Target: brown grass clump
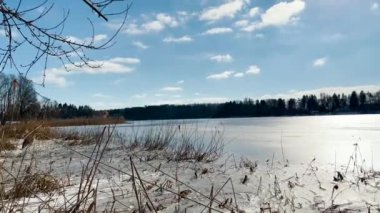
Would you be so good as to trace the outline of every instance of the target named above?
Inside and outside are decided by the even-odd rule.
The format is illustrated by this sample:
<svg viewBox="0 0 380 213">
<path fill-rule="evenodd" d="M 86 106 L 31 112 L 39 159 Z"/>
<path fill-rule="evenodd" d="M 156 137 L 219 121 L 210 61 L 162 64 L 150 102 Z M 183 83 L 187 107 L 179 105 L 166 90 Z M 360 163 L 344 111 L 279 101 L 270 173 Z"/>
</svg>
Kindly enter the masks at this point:
<svg viewBox="0 0 380 213">
<path fill-rule="evenodd" d="M 62 138 L 61 133 L 55 129 L 50 127 L 76 126 L 89 125 L 102 125 L 123 123 L 126 121 L 122 118 L 77 118 L 73 119 L 50 120 L 46 121 L 40 120 L 14 123 L 8 125 L 0 126 L 0 134 L 3 138 L 16 139 L 24 139 L 28 133 L 33 134 L 34 138 L 40 140 L 46 140 L 54 138 Z M 79 139 L 76 135 L 72 134 L 71 136 L 67 135 L 68 139 L 66 140 L 75 140 Z"/>
<path fill-rule="evenodd" d="M 43 125 L 41 122 L 37 121 L 33 121 L 29 122 L 21 122 L 13 124 L 2 126 L 0 128 L 0 133 L 4 138 L 23 139 L 26 137 L 27 133 L 32 133 L 36 139 L 43 140 L 44 140 L 57 137 L 57 132 L 54 130 Z"/>
<path fill-rule="evenodd" d="M 54 177 L 48 174 L 39 174 L 35 173 L 37 174 L 29 174 L 23 177 L 21 181 L 17 181 L 16 183 L 11 190 L 7 192 L 5 197 L 8 199 L 14 199 L 26 197 L 30 197 L 38 193 L 44 193 L 46 194 L 54 191 L 62 187 L 59 181 Z"/>
<path fill-rule="evenodd" d="M 82 145 L 88 145 L 96 143 L 97 140 L 101 137 L 102 133 L 100 129 L 90 129 L 86 130 L 79 131 L 71 130 L 63 130 L 59 131 L 59 133 L 58 137 L 66 141 L 69 141 L 69 145 L 71 146 Z"/>
<path fill-rule="evenodd" d="M 4 151 L 15 150 L 17 147 L 9 141 L 10 140 L 6 138 L 2 138 L 1 140 L 0 138 L 0 152 Z"/>
</svg>

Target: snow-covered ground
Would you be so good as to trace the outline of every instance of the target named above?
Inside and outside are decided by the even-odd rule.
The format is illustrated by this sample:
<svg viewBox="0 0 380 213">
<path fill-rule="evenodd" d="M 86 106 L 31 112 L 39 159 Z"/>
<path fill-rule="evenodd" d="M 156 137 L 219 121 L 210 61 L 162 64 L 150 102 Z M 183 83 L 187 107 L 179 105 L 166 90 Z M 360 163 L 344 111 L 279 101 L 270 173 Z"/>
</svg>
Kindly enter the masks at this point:
<svg viewBox="0 0 380 213">
<path fill-rule="evenodd" d="M 137 195 L 143 208 L 148 212 L 152 202 L 158 212 L 198 212 L 208 212 L 211 205 L 212 212 L 238 212 L 288 212 L 295 211 L 299 212 L 344 211 L 380 211 L 380 173 L 372 171 L 370 167 L 364 167 L 364 161 L 356 156 L 347 156 L 347 165 L 321 165 L 316 158 L 302 164 L 285 163 L 282 159 L 274 159 L 270 158 L 266 161 L 255 161 L 254 155 L 246 158 L 238 158 L 231 154 L 226 154 L 216 161 L 210 162 L 180 161 L 180 162 L 168 161 L 162 151 L 149 152 L 138 150 L 130 150 L 117 141 L 113 141 L 106 148 L 90 188 L 96 188 L 96 211 L 100 211 L 113 209 L 117 212 L 138 212 Z M 60 180 L 63 187 L 49 195 L 40 193 L 29 198 L 18 200 L 16 209 L 21 209 L 25 212 L 37 212 L 43 208 L 45 212 L 61 209 L 76 201 L 82 174 L 95 145 L 82 145 L 68 146 L 69 142 L 57 140 L 35 141 L 33 145 L 29 147 L 23 165 L 32 165 L 32 172 L 49 173 Z M 2 153 L 1 160 L 4 167 L 10 170 L 18 168 L 25 150 L 19 150 Z M 136 169 L 133 173 L 133 179 L 130 159 L 132 159 Z M 132 185 L 136 184 L 136 192 Z M 92 205 L 90 200 L 87 205 Z"/>
</svg>

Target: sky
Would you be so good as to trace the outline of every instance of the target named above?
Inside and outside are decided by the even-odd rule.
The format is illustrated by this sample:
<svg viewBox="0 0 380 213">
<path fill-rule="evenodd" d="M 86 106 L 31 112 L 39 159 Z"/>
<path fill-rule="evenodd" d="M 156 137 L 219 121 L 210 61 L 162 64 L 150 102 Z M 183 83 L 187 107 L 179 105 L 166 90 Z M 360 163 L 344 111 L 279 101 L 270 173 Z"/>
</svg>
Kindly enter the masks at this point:
<svg viewBox="0 0 380 213">
<path fill-rule="evenodd" d="M 115 44 L 108 49 L 88 52 L 95 64 L 102 64 L 102 68 L 74 68 L 68 73 L 57 60 L 49 60 L 44 87 L 37 86 L 38 92 L 56 101 L 90 106 L 96 109 L 105 109 L 164 104 L 210 103 L 243 99 L 247 97 L 258 99 L 262 98 L 297 97 L 305 93 L 347 93 L 353 90 L 375 91 L 380 90 L 380 0 L 295 0 L 289 1 L 267 0 L 134 0 L 124 27 L 115 40 Z M 108 22 L 96 17 L 86 6 L 73 0 L 63 2 L 57 1 L 55 7 L 57 14 L 64 8 L 70 9 L 70 16 L 64 32 L 70 39 L 84 41 L 91 36 L 91 29 L 86 18 L 90 17 L 95 26 L 95 40 L 100 43 L 110 37 L 121 22 L 120 17 L 111 18 Z M 41 82 L 42 66 L 35 66 L 28 76 L 37 83 Z M 52 17 L 44 22 L 52 24 L 59 19 Z M 27 55 L 27 51 L 20 54 Z"/>
</svg>

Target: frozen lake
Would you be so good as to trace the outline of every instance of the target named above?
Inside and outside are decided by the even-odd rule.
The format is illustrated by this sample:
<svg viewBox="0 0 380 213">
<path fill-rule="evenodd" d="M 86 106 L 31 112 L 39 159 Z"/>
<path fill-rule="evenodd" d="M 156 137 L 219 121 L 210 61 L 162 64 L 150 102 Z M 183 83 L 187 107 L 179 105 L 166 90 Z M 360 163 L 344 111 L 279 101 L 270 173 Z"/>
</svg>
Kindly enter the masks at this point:
<svg viewBox="0 0 380 213">
<path fill-rule="evenodd" d="M 347 164 L 349 159 L 355 149 L 354 144 L 358 143 L 357 157 L 365 159 L 367 166 L 372 166 L 372 161 L 376 168 L 380 168 L 380 115 L 340 115 L 338 116 L 314 116 L 292 117 L 237 118 L 221 119 L 207 119 L 164 121 L 136 121 L 129 124 L 118 127 L 119 130 L 138 129 L 142 129 L 153 126 L 171 124 L 197 128 L 201 131 L 209 132 L 216 128 L 224 132 L 224 138 L 227 143 L 225 150 L 226 152 L 248 157 L 262 161 L 272 159 L 273 153 L 276 160 L 282 160 L 281 143 L 281 139 L 285 157 L 292 163 L 309 162 L 314 158 L 323 163 L 334 163 L 336 157 L 338 164 Z"/>
</svg>

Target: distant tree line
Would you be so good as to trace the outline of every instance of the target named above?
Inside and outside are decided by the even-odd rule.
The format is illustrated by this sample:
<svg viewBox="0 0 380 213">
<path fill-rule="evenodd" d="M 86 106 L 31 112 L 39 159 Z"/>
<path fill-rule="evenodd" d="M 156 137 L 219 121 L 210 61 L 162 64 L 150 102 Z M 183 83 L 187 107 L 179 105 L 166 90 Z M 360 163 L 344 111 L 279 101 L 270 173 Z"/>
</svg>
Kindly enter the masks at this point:
<svg viewBox="0 0 380 213">
<path fill-rule="evenodd" d="M 3 73 L 0 73 L 0 122 L 3 126 L 8 121 L 15 121 L 35 119 L 62 119 L 80 117 L 92 117 L 101 114 L 88 106 L 77 106 L 70 104 L 60 104 L 56 102 L 53 102 L 37 93 L 32 82 L 23 76 L 7 75 Z"/>
<path fill-rule="evenodd" d="M 166 119 L 179 119 L 202 118 L 217 118 L 240 117 L 282 116 L 307 115 L 357 113 L 380 113 L 380 92 L 373 93 L 361 91 L 360 93 L 353 91 L 350 95 L 342 94 L 336 94 L 330 95 L 326 94 L 322 94 L 318 97 L 315 95 L 304 95 L 299 99 L 291 98 L 286 100 L 281 98 L 277 99 L 255 100 L 248 98 L 241 101 L 234 101 L 218 104 L 201 104 L 179 105 L 162 105 L 156 106 L 134 107 L 130 108 L 109 110 L 109 116 L 122 116 L 128 120 L 143 120 Z"/>
</svg>

